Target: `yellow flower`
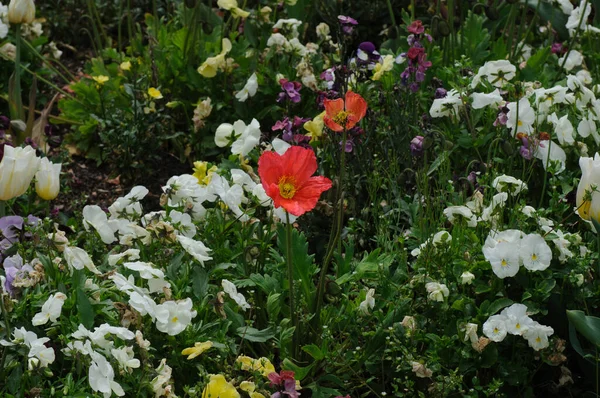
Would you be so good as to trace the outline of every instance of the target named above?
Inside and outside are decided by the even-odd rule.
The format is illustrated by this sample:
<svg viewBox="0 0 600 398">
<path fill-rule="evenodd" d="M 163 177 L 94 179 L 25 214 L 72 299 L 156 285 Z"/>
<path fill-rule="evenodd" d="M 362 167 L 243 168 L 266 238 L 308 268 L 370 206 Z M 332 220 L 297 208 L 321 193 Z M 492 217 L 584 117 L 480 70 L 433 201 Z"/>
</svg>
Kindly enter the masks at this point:
<svg viewBox="0 0 600 398">
<path fill-rule="evenodd" d="M 51 200 L 57 197 L 60 189 L 60 179 L 61 165 L 60 163 L 56 164 L 49 161 L 48 158 L 43 158 L 39 164 L 39 168 L 35 176 L 36 181 L 35 185 L 36 191 L 39 197 L 45 200 Z"/>
<path fill-rule="evenodd" d="M 144 107 L 143 110 L 145 114 L 155 113 L 156 111 L 156 107 L 154 102 L 150 102 L 149 106 L 148 107 Z"/>
<path fill-rule="evenodd" d="M 203 77 L 210 78 L 216 76 L 218 70 L 226 67 L 226 62 L 225 57 L 228 52 L 232 49 L 232 45 L 229 39 L 225 38 L 222 41 L 222 48 L 221 53 L 213 57 L 209 57 L 197 70 Z"/>
<path fill-rule="evenodd" d="M 229 382 L 227 382 L 224 376 L 220 374 L 216 375 L 210 375 L 210 380 L 203 392 L 202 398 L 240 398 L 240 395 L 233 385 Z"/>
<path fill-rule="evenodd" d="M 250 393 L 255 391 L 256 387 L 255 383 L 248 381 L 242 381 L 240 384 L 240 389 L 246 392 Z"/>
<path fill-rule="evenodd" d="M 120 69 L 125 70 L 123 71 L 128 71 L 130 70 L 132 65 L 130 61 L 125 61 L 120 64 Z"/>
<path fill-rule="evenodd" d="M 194 161 L 194 166 L 193 170 L 194 170 L 193 176 L 197 178 L 200 185 L 207 185 L 210 183 L 213 173 L 218 170 L 217 166 L 213 166 L 208 170 L 208 162 L 204 161 Z"/>
<path fill-rule="evenodd" d="M 148 95 L 154 99 L 162 99 L 163 97 L 162 93 L 157 89 L 153 87 L 150 87 L 148 90 Z"/>
<path fill-rule="evenodd" d="M 213 347 L 213 343 L 211 341 L 208 341 L 204 342 L 196 342 L 194 346 L 195 347 L 190 347 L 183 350 L 182 351 L 182 355 L 188 355 L 187 359 L 190 360 L 200 355 L 209 349 Z"/>
<path fill-rule="evenodd" d="M 250 394 L 250 398 L 266 398 L 263 394 L 256 392 L 251 392 Z"/>
<path fill-rule="evenodd" d="M 308 131 L 307 136 L 311 137 L 311 142 L 318 140 L 322 136 L 324 125 L 323 119 L 326 112 L 322 112 L 322 113 L 316 116 L 313 120 L 306 122 L 303 126 L 306 131 Z"/>
<path fill-rule="evenodd" d="M 218 0 L 217 4 L 220 8 L 231 11 L 233 17 L 236 18 L 240 17 L 243 18 L 247 18 L 250 14 L 250 13 L 239 8 L 236 0 Z"/>
<path fill-rule="evenodd" d="M 386 72 L 392 70 L 394 62 L 394 57 L 391 55 L 385 55 L 382 63 L 377 63 L 375 66 L 374 70 L 374 74 L 372 78 L 375 81 L 380 80 L 380 79 L 385 71 Z"/>
<path fill-rule="evenodd" d="M 242 370 L 251 371 L 259 371 L 265 378 L 271 373 L 275 372 L 275 369 L 271 362 L 266 358 L 262 357 L 258 359 L 254 359 L 250 357 L 246 356 L 240 356 L 236 359 L 236 363 L 240 364 Z"/>
<path fill-rule="evenodd" d="M 107 76 L 103 75 L 98 75 L 100 76 L 95 76 L 91 77 L 99 84 L 102 85 L 111 79 Z"/>
</svg>

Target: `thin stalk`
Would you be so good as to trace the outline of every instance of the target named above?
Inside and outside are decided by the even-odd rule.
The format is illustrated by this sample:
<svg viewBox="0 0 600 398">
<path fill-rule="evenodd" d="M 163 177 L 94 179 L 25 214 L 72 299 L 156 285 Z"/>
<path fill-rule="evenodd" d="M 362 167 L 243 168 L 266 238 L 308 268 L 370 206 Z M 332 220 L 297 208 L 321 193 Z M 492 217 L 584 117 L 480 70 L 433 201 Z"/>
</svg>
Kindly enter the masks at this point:
<svg viewBox="0 0 600 398">
<path fill-rule="evenodd" d="M 17 24 L 15 29 L 16 43 L 15 73 L 14 98 L 14 105 L 13 114 L 10 116 L 15 119 L 22 119 L 24 118 L 22 106 L 21 87 L 21 55 L 22 47 L 21 28 L 21 24 Z"/>
<path fill-rule="evenodd" d="M 8 313 L 4 304 L 4 299 L 0 294 L 0 309 L 2 312 L 4 319 L 7 339 L 10 339 L 11 333 L 10 323 L 8 315 Z"/>
<path fill-rule="evenodd" d="M 535 9 L 534 15 L 523 38 L 523 40 L 516 50 L 515 56 L 516 55 L 517 56 L 521 53 L 523 48 L 525 44 L 525 41 L 532 29 L 536 22 L 536 20 L 539 14 L 539 10 L 541 2 L 541 0 L 538 0 L 538 2 Z"/>
<path fill-rule="evenodd" d="M 55 73 L 61 77 L 66 83 L 70 83 L 75 78 L 65 66 L 61 63 L 57 61 L 57 62 L 61 67 L 70 77 L 68 78 L 59 71 L 49 60 L 49 59 L 43 56 L 26 40 L 22 40 L 22 41 L 36 57 L 40 59 L 45 65 Z"/>
<path fill-rule="evenodd" d="M 286 248 L 287 264 L 289 288 L 290 317 L 295 328 L 292 338 L 292 349 L 291 351 L 292 357 L 295 357 L 297 352 L 298 323 L 298 319 L 295 308 L 294 295 L 294 271 L 293 266 L 292 243 L 292 223 L 290 222 L 289 213 L 286 211 Z"/>
<path fill-rule="evenodd" d="M 519 46 L 519 39 L 521 35 L 526 18 L 528 9 L 526 6 L 524 6 L 522 12 L 520 23 L 517 32 L 515 42 L 514 50 L 513 50 L 512 43 L 513 41 L 511 37 L 511 47 L 510 47 L 513 51 L 509 51 L 509 57 L 510 55 L 512 59 L 513 58 L 517 55 L 517 50 Z"/>
<path fill-rule="evenodd" d="M 0 217 L 4 217 L 6 214 L 6 208 L 5 201 L 1 200 L 0 201 Z"/>
<path fill-rule="evenodd" d="M 28 68 L 24 66 L 21 66 L 23 70 L 29 73 L 33 76 L 34 76 L 38 79 L 47 84 L 54 89 L 64 95 L 74 100 L 83 105 L 85 105 L 83 103 L 71 94 L 61 89 L 53 83 L 46 79 L 45 79 Z M 23 108 L 22 105 L 21 108 Z"/>
<path fill-rule="evenodd" d="M 325 284 L 326 275 L 336 247 L 341 234 L 341 230 L 343 221 L 343 183 L 345 167 L 345 149 L 347 138 L 347 129 L 344 128 L 342 140 L 342 149 L 340 163 L 340 167 L 338 185 L 339 183 L 336 203 L 338 207 L 338 211 L 334 226 L 332 227 L 335 232 L 329 242 L 328 246 L 328 250 L 324 259 L 320 273 L 316 295 L 314 316 L 315 322 L 318 326 L 320 323 L 320 314 Z M 315 331 L 319 330 L 315 327 Z"/>
<path fill-rule="evenodd" d="M 564 69 L 564 66 L 572 49 L 573 45 L 575 41 L 578 37 L 581 29 L 581 24 L 582 24 L 585 13 L 585 9 L 587 8 L 588 0 L 585 0 L 583 7 L 583 11 L 579 20 L 575 33 L 571 39 L 569 43 L 567 52 L 564 57 L 563 61 L 560 66 L 559 71 L 558 70 L 555 80 L 554 84 L 555 83 L 560 73 L 560 70 Z"/>
<path fill-rule="evenodd" d="M 390 14 L 390 18 L 393 26 L 396 31 L 397 35 L 399 33 L 398 31 L 398 27 L 395 18 L 392 5 L 391 2 L 391 0 L 386 0 L 389 14 Z M 414 20 L 414 9 L 411 9 L 412 17 Z M 414 8 L 414 3 L 413 6 Z"/>
</svg>

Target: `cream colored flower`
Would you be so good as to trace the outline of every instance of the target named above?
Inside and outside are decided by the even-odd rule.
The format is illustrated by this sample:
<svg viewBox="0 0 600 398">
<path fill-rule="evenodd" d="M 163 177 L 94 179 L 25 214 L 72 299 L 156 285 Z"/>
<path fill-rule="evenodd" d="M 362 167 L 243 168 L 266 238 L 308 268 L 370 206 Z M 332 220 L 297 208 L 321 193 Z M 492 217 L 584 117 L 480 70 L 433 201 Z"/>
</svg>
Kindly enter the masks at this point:
<svg viewBox="0 0 600 398">
<path fill-rule="evenodd" d="M 45 200 L 51 200 L 57 197 L 60 189 L 60 175 L 62 164 L 56 164 L 49 161 L 48 158 L 43 158 L 39 164 L 39 168 L 35 176 L 36 181 L 35 185 L 36 191 L 39 197 Z"/>
</svg>

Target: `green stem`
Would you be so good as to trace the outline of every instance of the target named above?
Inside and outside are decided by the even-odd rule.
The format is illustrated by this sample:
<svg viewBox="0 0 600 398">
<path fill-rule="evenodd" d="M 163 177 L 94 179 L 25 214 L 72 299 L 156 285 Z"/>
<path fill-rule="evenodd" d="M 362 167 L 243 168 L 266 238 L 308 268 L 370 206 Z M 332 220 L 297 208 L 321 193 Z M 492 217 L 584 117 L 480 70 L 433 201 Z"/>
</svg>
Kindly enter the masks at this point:
<svg viewBox="0 0 600 398">
<path fill-rule="evenodd" d="M 338 183 L 338 188 L 336 204 L 338 207 L 338 212 L 333 229 L 334 233 L 330 236 L 330 240 L 328 246 L 328 250 L 324 259 L 320 273 L 316 295 L 314 317 L 316 326 L 313 331 L 318 332 L 320 324 L 320 312 L 322 307 L 322 303 L 325 285 L 325 278 L 336 247 L 341 234 L 341 229 L 343 222 L 343 183 L 345 167 L 345 149 L 347 138 L 347 130 L 344 128 L 342 140 L 342 150 L 340 162 L 340 169 Z"/>
<path fill-rule="evenodd" d="M 568 46 L 568 50 L 564 57 L 563 62 L 561 63 L 559 71 L 557 73 L 554 84 L 558 79 L 559 74 L 560 75 L 562 69 L 564 69 L 564 66 L 572 49 L 576 39 L 578 38 L 585 13 L 585 9 L 587 8 L 588 0 L 585 0 L 581 14 L 575 33 L 571 39 Z"/>
<path fill-rule="evenodd" d="M 4 217 L 6 214 L 6 208 L 5 201 L 1 200 L 0 201 L 0 217 Z"/>
<path fill-rule="evenodd" d="M 291 353 L 292 357 L 295 357 L 297 352 L 298 320 L 295 308 L 294 295 L 294 271 L 293 266 L 292 243 L 292 223 L 290 222 L 289 213 L 286 211 L 286 248 L 287 264 L 289 288 L 289 295 L 290 317 L 295 328 L 292 338 L 292 348 Z"/>
<path fill-rule="evenodd" d="M 22 49 L 21 28 L 21 24 L 17 24 L 15 28 L 16 44 L 15 72 L 15 80 L 13 97 L 14 101 L 14 108 L 11 117 L 14 119 L 19 119 L 23 120 L 24 116 L 22 107 L 21 86 L 21 55 Z"/>
<path fill-rule="evenodd" d="M 1 294 L 0 297 L 0 309 L 2 312 L 4 318 L 6 334 L 6 339 L 10 341 L 11 332 L 10 323 L 8 313 L 4 304 L 4 298 Z"/>
</svg>

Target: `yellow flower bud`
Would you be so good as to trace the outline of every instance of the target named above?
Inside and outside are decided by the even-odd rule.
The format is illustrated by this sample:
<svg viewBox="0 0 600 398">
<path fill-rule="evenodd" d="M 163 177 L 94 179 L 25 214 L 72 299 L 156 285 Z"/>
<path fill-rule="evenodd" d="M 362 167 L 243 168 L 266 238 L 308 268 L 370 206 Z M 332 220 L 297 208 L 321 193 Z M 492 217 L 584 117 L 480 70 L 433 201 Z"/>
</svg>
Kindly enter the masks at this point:
<svg viewBox="0 0 600 398">
<path fill-rule="evenodd" d="M 49 161 L 48 158 L 43 158 L 39 164 L 39 168 L 35 176 L 36 181 L 35 186 L 38 196 L 44 200 L 51 200 L 56 198 L 60 190 L 60 173 L 62 164 L 55 164 Z"/>
</svg>

